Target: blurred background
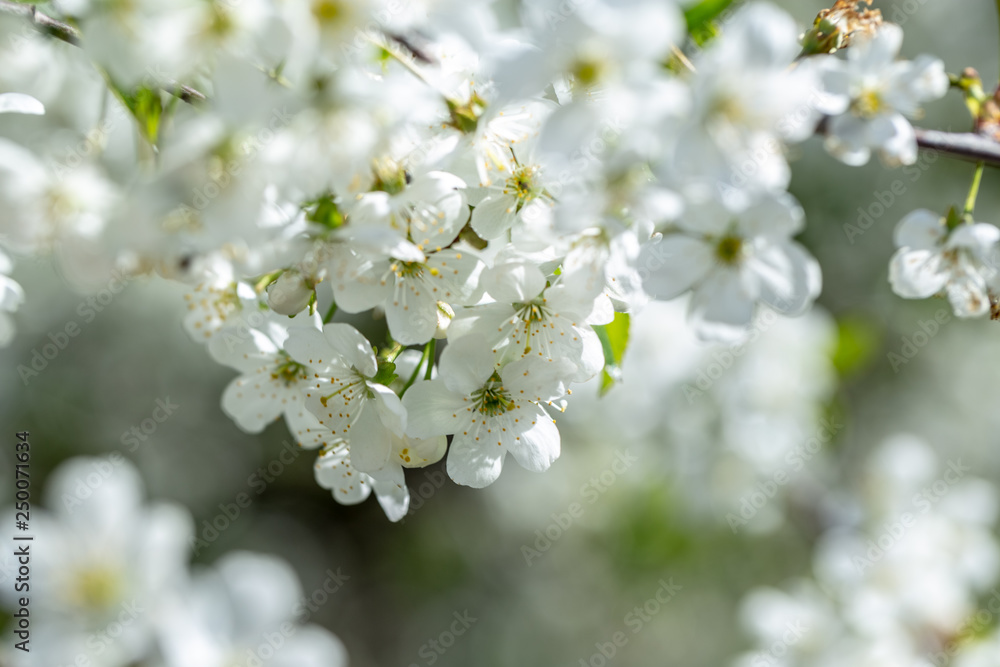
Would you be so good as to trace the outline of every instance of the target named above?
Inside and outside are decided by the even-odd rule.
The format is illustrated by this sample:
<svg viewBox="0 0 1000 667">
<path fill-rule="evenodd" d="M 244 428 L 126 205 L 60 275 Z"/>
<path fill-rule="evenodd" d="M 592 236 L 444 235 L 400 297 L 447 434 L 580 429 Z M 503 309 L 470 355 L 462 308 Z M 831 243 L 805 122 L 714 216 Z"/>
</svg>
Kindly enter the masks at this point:
<svg viewBox="0 0 1000 667">
<path fill-rule="evenodd" d="M 49 263 L 23 261 L 14 276 L 27 290 L 15 343 L 0 353 L 0 421 L 8 432 L 30 430 L 36 508 L 49 473 L 68 457 L 119 452 L 138 466 L 151 499 L 175 501 L 188 509 L 205 544 L 193 561 L 208 564 L 236 548 L 275 554 L 292 564 L 307 595 L 339 569 L 349 579 L 309 618 L 342 638 L 353 665 L 602 665 L 598 646 L 624 635 L 614 655 L 621 665 L 724 665 L 754 644 L 740 623 L 740 602 L 750 590 L 812 575 L 815 544 L 831 524 L 851 520 L 851 500 L 870 454 L 888 437 L 901 432 L 919 435 L 945 460 L 959 457 L 983 479 L 999 484 L 1000 322 L 954 320 L 945 300 L 907 302 L 891 294 L 886 278 L 894 225 L 909 211 L 923 207 L 941 211 L 964 200 L 974 166 L 923 153 L 916 166 L 889 171 L 876 162 L 852 169 L 829 158 L 815 139 L 796 148 L 792 189 L 806 210 L 808 227 L 801 239 L 824 268 L 824 290 L 815 313 L 795 321 L 760 322 L 760 336 L 739 350 L 701 346 L 686 332 L 683 303 L 655 304 L 635 317 L 621 384 L 599 399 L 596 383 L 578 389 L 560 419 L 564 453 L 547 474 L 533 474 L 508 464 L 498 482 L 480 492 L 447 481 L 442 464 L 406 473 L 413 500 L 406 520 L 392 525 L 373 499 L 353 508 L 339 505 L 313 480 L 313 451 L 281 456 L 288 433 L 280 421 L 257 437 L 241 433 L 219 408 L 221 392 L 233 376 L 182 331 L 183 286 L 135 280 L 105 305 L 73 293 Z M 905 28 L 904 58 L 927 52 L 942 57 L 950 73 L 973 65 L 990 88 L 998 77 L 997 8 L 985 0 L 959 3 L 911 0 L 874 4 Z M 39 375 L 23 380 L 17 369 L 72 320 L 82 329 Z M 957 93 L 928 108 L 923 127 L 966 130 L 968 116 Z M 1000 223 L 1000 174 L 986 170 L 976 219 Z M 125 436 L 151 418 L 159 399 L 179 406 L 144 439 Z M 0 457 L 0 506 L 13 502 L 13 457 L 7 448 Z M 209 528 L 241 492 L 253 499 L 223 531 Z M 825 3 L 787 0 L 781 3 L 805 26 Z M 913 337 L 941 311 L 948 319 L 918 347 Z M 452 644 L 445 636 L 457 614 L 476 619 Z M 381 324 L 357 320 L 362 331 L 376 332 Z M 859 206 L 874 222 L 860 229 Z M 910 359 L 902 351 L 908 339 L 918 351 Z M 431 640 L 450 643 L 442 652 L 430 647 Z"/>
</svg>

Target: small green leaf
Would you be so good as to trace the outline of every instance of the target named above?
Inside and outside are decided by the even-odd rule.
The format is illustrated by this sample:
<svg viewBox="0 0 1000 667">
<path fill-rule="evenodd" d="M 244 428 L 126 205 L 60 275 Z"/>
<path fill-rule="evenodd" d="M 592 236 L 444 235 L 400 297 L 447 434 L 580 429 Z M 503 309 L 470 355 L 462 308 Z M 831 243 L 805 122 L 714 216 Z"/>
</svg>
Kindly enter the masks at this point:
<svg viewBox="0 0 1000 667">
<path fill-rule="evenodd" d="M 593 327 L 602 344 L 605 358 L 605 365 L 602 375 L 601 395 L 606 394 L 615 383 L 621 381 L 621 365 L 628 344 L 630 328 L 630 316 L 626 313 L 616 313 L 613 321 L 606 325 L 598 325 Z"/>
<path fill-rule="evenodd" d="M 124 93 L 120 96 L 137 121 L 140 131 L 144 137 L 151 145 L 155 146 L 158 140 L 161 121 L 164 114 L 164 109 L 159 91 L 155 89 L 143 87 L 136 90 L 131 93 Z"/>
<path fill-rule="evenodd" d="M 729 8 L 734 0 L 703 0 L 684 11 L 688 31 L 694 41 L 700 46 L 711 40 L 718 33 L 713 21 Z"/>
<path fill-rule="evenodd" d="M 373 382 L 387 386 L 388 386 L 398 378 L 398 376 L 395 372 L 395 363 L 387 361 L 379 360 L 377 373 L 372 379 Z"/>
<path fill-rule="evenodd" d="M 881 333 L 877 324 L 869 319 L 854 315 L 848 315 L 837 322 L 838 334 L 836 345 L 831 356 L 833 364 L 840 376 L 845 377 L 856 373 L 865 367 L 873 357 L 881 342 Z"/>
<path fill-rule="evenodd" d="M 343 225 L 345 221 L 343 213 L 339 209 L 334 197 L 332 194 L 326 194 L 314 202 L 310 203 L 311 208 L 307 210 L 307 219 L 330 229 L 336 229 Z"/>
</svg>

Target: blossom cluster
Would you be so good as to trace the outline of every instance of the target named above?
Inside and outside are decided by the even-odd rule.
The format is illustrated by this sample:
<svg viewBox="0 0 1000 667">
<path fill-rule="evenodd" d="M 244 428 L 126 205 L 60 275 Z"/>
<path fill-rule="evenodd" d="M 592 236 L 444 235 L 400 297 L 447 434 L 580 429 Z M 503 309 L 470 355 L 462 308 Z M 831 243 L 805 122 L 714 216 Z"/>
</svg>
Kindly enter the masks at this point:
<svg viewBox="0 0 1000 667">
<path fill-rule="evenodd" d="M 185 508 L 169 502 L 145 503 L 144 486 L 137 470 L 118 452 L 103 458 L 73 458 L 58 466 L 46 487 L 49 510 L 32 512 L 31 571 L 27 588 L 2 587 L 0 599 L 4 607 L 15 608 L 18 597 L 28 592 L 31 603 L 29 650 L 17 650 L 11 640 L 0 647 L 0 661 L 12 667 L 76 665 L 175 667 L 226 667 L 230 665 L 321 665 L 335 667 L 347 665 L 347 652 L 337 636 L 306 620 L 317 608 L 305 594 L 292 566 L 276 556 L 240 551 L 226 553 L 209 568 L 192 569 L 189 562 L 194 541 L 194 522 Z M 12 580 L 18 568 L 17 557 L 0 559 L 0 578 Z M 8 507 L 5 519 L 13 520 L 13 507 Z"/>
<path fill-rule="evenodd" d="M 814 555 L 813 575 L 782 588 L 758 588 L 743 600 L 742 619 L 758 645 L 732 663 L 738 667 L 763 664 L 788 666 L 841 664 L 845 659 L 863 664 L 953 665 L 985 665 L 995 663 L 995 632 L 986 632 L 998 612 L 996 574 L 1000 559 L 1000 544 L 993 533 L 998 508 L 995 486 L 970 474 L 972 468 L 958 456 L 941 462 L 926 443 L 910 435 L 894 435 L 877 448 L 865 465 L 861 486 L 852 501 L 839 497 L 828 502 L 823 512 L 826 527 Z"/>
<path fill-rule="evenodd" d="M 574 385 L 589 382 L 615 360 L 607 329 L 650 301 L 688 295 L 688 323 L 701 339 L 736 344 L 752 333 L 754 318 L 766 310 L 793 317 L 806 313 L 821 291 L 820 265 L 794 238 L 805 226 L 803 209 L 790 193 L 789 147 L 820 132 L 831 155 L 849 165 L 865 164 L 875 152 L 889 166 L 915 162 L 918 142 L 909 120 L 950 87 L 941 60 L 899 60 L 902 30 L 879 20 L 856 27 L 850 14 L 832 13 L 802 40 L 794 18 L 770 4 L 751 1 L 726 18 L 713 40 L 691 34 L 682 5 L 663 0 L 593 0 L 584 7 L 553 0 L 522 6 L 513 18 L 489 0 L 345 0 L 134 2 L 56 1 L 72 46 L 33 32 L 19 19 L 0 23 L 0 86 L 19 92 L 0 97 L 0 110 L 43 115 L 19 118 L 24 140 L 0 139 L 0 239 L 14 256 L 53 255 L 72 282 L 94 286 L 113 268 L 190 283 L 184 326 L 215 360 L 239 372 L 222 397 L 223 410 L 251 434 L 282 417 L 302 447 L 320 449 L 315 478 L 342 503 L 358 503 L 373 493 L 393 521 L 406 515 L 409 499 L 403 469 L 430 465 L 447 455 L 447 473 L 458 483 L 480 488 L 497 480 L 507 453 L 528 470 L 545 471 L 561 453 L 556 419 Z M 946 292 L 961 315 L 989 310 L 993 272 L 987 256 L 1000 235 L 994 227 L 913 215 L 900 228 L 891 284 L 905 298 Z M 12 335 L 10 316 L 25 295 L 0 254 L 0 342 Z M 383 318 L 386 334 L 365 335 L 364 312 Z M 835 47 L 816 48 L 818 35 L 840 34 Z"/>
</svg>

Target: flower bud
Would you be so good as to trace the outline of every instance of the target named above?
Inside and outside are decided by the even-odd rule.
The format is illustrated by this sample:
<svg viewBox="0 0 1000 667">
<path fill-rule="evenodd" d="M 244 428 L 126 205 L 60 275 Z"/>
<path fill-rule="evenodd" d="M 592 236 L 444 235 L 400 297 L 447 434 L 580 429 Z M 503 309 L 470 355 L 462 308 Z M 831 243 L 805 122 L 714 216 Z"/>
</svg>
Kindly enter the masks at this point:
<svg viewBox="0 0 1000 667">
<path fill-rule="evenodd" d="M 301 274 L 296 271 L 286 271 L 267 287 L 267 302 L 271 309 L 282 315 L 293 316 L 302 311 L 309 303 L 313 296 L 314 291 L 312 287 L 306 283 Z"/>
</svg>

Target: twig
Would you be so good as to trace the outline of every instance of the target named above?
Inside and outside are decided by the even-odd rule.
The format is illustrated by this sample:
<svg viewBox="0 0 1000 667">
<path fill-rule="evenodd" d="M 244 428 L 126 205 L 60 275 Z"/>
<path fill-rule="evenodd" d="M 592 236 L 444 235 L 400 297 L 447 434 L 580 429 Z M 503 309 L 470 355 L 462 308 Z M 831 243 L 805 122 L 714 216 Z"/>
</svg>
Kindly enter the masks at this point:
<svg viewBox="0 0 1000 667">
<path fill-rule="evenodd" d="M 8 0 L 0 0 L 0 14 L 6 14 L 20 17 L 28 21 L 39 31 L 59 39 L 77 47 L 81 46 L 81 34 L 78 29 L 68 24 L 52 18 L 38 11 L 35 5 L 19 3 Z M 193 104 L 199 102 L 203 102 L 207 99 L 203 93 L 191 87 L 172 81 L 165 81 L 160 85 L 163 90 L 187 103 Z"/>
<path fill-rule="evenodd" d="M 53 36 L 61 40 L 76 46 L 80 46 L 80 33 L 76 28 L 39 12 L 34 5 L 18 3 L 7 0 L 0 0 L 0 13 L 17 16 L 27 19 L 40 31 Z"/>
<path fill-rule="evenodd" d="M 915 128 L 917 143 L 922 148 L 939 152 L 955 158 L 963 159 L 975 162 L 983 162 L 994 167 L 1000 167 L 1000 143 L 984 136 L 972 133 L 955 133 L 929 129 Z"/>
</svg>

